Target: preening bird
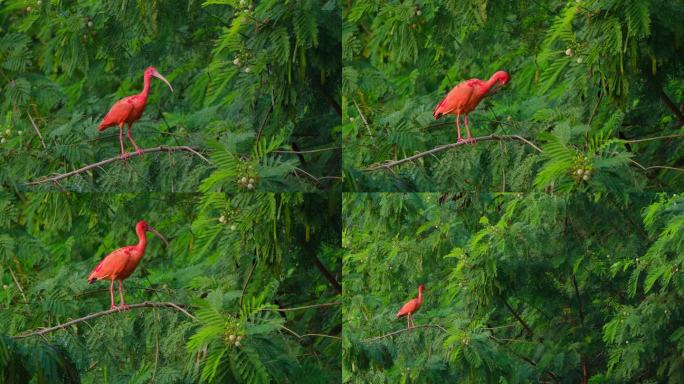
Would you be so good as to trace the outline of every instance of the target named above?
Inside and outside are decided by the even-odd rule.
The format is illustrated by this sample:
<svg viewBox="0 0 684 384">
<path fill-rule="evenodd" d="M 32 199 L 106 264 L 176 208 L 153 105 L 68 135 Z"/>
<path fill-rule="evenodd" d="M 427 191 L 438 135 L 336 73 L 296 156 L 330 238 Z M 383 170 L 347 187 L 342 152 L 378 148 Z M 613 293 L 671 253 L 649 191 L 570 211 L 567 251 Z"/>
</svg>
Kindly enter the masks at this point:
<svg viewBox="0 0 684 384">
<path fill-rule="evenodd" d="M 490 79 L 486 81 L 478 79 L 471 79 L 463 81 L 453 88 L 447 95 L 438 105 L 433 112 L 434 119 L 438 119 L 444 115 L 453 114 L 457 116 L 456 123 L 458 134 L 457 143 L 464 142 L 468 143 L 476 141 L 471 136 L 468 124 L 468 114 L 476 108 L 483 98 L 494 93 L 508 82 L 510 78 L 509 74 L 504 71 L 498 71 L 492 75 Z M 462 140 L 460 125 L 460 115 L 464 115 L 467 134 L 467 138 Z"/>
<path fill-rule="evenodd" d="M 114 126 L 119 126 L 120 132 L 121 158 L 125 159 L 127 155 L 124 149 L 123 138 L 123 127 L 127 122 L 128 126 L 127 136 L 135 148 L 136 153 L 141 154 L 143 152 L 136 144 L 131 135 L 131 130 L 132 124 L 140 118 L 145 108 L 149 92 L 151 76 L 153 76 L 165 82 L 173 93 L 172 85 L 159 73 L 155 67 L 149 67 L 145 70 L 144 77 L 144 86 L 141 93 L 123 98 L 113 105 L 99 126 L 98 130 L 103 131 L 109 127 Z"/>
<path fill-rule="evenodd" d="M 111 309 L 129 309 L 125 304 L 123 293 L 123 280 L 129 277 L 136 268 L 145 253 L 147 242 L 146 232 L 150 231 L 160 238 L 168 248 L 168 242 L 161 234 L 152 227 L 148 225 L 146 221 L 142 220 L 136 224 L 136 232 L 139 239 L 138 244 L 122 247 L 112 252 L 103 259 L 92 271 L 88 278 L 88 283 L 91 284 L 97 280 L 107 279 L 111 280 L 110 289 Z M 120 303 L 120 307 L 116 307 L 114 303 L 114 281 L 119 280 Z"/>
<path fill-rule="evenodd" d="M 417 297 L 409 301 L 401 307 L 401 309 L 396 313 L 396 318 L 400 318 L 406 315 L 407 319 L 407 329 L 415 327 L 412 316 L 422 305 L 422 296 L 424 288 L 423 284 L 418 286 L 419 292 Z"/>
</svg>

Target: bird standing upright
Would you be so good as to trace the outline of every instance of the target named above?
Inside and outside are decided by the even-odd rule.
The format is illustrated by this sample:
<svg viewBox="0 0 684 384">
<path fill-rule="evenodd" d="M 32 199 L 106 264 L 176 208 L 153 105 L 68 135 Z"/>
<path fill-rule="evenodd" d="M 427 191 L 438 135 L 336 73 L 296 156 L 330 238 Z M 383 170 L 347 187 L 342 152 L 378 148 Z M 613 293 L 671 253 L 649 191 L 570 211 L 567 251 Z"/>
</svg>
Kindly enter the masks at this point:
<svg viewBox="0 0 684 384">
<path fill-rule="evenodd" d="M 396 318 L 400 318 L 407 315 L 407 329 L 415 327 L 412 316 L 422 305 L 422 296 L 424 288 L 423 284 L 418 286 L 419 292 L 417 297 L 409 301 L 401 307 L 401 309 L 396 313 Z"/>
<path fill-rule="evenodd" d="M 113 105 L 99 126 L 98 130 L 103 131 L 107 128 L 113 126 L 118 125 L 120 129 L 121 158 L 124 159 L 128 156 L 124 150 L 123 137 L 123 127 L 127 122 L 128 126 L 127 136 L 139 155 L 143 152 L 134 141 L 131 135 L 131 130 L 132 124 L 140 118 L 145 108 L 150 86 L 150 81 L 152 76 L 156 77 L 165 82 L 173 92 L 171 84 L 159 73 L 155 67 L 149 67 L 145 70 L 144 77 L 144 86 L 142 92 L 139 94 L 126 97 L 120 100 Z"/>
<path fill-rule="evenodd" d="M 492 94 L 509 81 L 510 77 L 508 73 L 504 71 L 496 71 L 489 80 L 485 81 L 478 79 L 472 79 L 464 81 L 455 86 L 438 105 L 433 112 L 434 119 L 439 119 L 442 115 L 455 114 L 457 118 L 456 122 L 458 134 L 457 143 L 465 142 L 468 143 L 476 141 L 471 136 L 468 124 L 468 114 L 475 109 L 484 97 Z M 465 115 L 465 123 L 468 137 L 464 140 L 461 136 L 460 121 L 460 115 Z"/>
<path fill-rule="evenodd" d="M 139 240 L 137 245 L 126 246 L 118 249 L 112 252 L 103 259 L 92 271 L 88 278 L 88 283 L 91 284 L 96 280 L 107 279 L 111 279 L 110 289 L 111 309 L 129 309 L 125 304 L 122 290 L 123 280 L 129 277 L 133 272 L 144 255 L 147 244 L 146 231 L 152 232 L 157 236 L 168 246 L 167 240 L 157 231 L 152 227 L 148 225 L 146 221 L 142 220 L 136 224 L 136 230 Z M 120 303 L 120 307 L 116 307 L 114 303 L 114 281 L 119 280 Z"/>
</svg>

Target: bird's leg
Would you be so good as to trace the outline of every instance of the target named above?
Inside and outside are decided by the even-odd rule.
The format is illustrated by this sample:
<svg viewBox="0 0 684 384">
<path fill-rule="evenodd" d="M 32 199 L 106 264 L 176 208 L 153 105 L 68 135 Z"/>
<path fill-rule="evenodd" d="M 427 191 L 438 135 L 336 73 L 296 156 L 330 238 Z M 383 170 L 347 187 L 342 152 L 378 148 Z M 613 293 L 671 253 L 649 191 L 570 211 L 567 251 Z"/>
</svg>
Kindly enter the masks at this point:
<svg viewBox="0 0 684 384">
<path fill-rule="evenodd" d="M 465 114 L 465 122 L 467 133 L 467 137 L 465 141 L 468 143 L 473 143 L 473 145 L 476 141 L 476 140 L 472 138 L 469 128 L 468 119 L 468 114 Z"/>
<path fill-rule="evenodd" d="M 408 314 L 407 317 L 407 329 L 410 329 L 410 314 Z"/>
<path fill-rule="evenodd" d="M 122 290 L 122 280 L 119 280 L 119 284 L 120 302 L 120 308 L 126 310 L 130 309 L 129 308 L 129 307 L 125 305 L 125 303 Z"/>
<path fill-rule="evenodd" d="M 120 140 L 121 154 L 121 158 L 125 160 L 127 158 L 127 154 L 125 153 L 123 141 L 123 127 L 124 123 L 123 122 L 119 124 L 120 132 Z"/>
<path fill-rule="evenodd" d="M 135 149 L 136 153 L 137 153 L 140 155 L 144 154 L 143 153 L 143 150 L 139 148 L 133 139 L 131 135 L 131 131 L 132 123 L 129 123 L 128 128 L 127 135 L 129 139 L 133 145 Z"/>
<path fill-rule="evenodd" d="M 458 134 L 457 143 L 461 143 L 463 140 L 461 136 L 460 123 L 460 113 L 457 113 L 457 121 L 456 119 L 457 130 Z"/>
<path fill-rule="evenodd" d="M 113 289 L 114 284 L 114 280 L 113 279 L 111 280 L 110 289 L 111 308 L 112 309 L 117 309 L 118 311 L 118 307 L 114 304 L 114 287 Z"/>
</svg>

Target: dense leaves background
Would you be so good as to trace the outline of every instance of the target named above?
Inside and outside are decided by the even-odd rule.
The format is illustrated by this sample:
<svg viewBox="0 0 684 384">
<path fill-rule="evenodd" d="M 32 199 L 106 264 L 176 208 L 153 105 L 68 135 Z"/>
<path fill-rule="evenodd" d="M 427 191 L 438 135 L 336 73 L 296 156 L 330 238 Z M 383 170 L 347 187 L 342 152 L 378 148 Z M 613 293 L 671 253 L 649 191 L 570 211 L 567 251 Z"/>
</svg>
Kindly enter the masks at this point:
<svg viewBox="0 0 684 384">
<path fill-rule="evenodd" d="M 339 125 L 340 64 L 340 9 L 336 1 L 310 0 L 289 1 L 154 1 L 140 0 L 119 2 L 88 0 L 74 2 L 7 0 L 0 1 L 0 151 L 1 155 L 0 184 L 7 188 L 24 188 L 25 181 L 73 169 L 119 154 L 118 133 L 116 127 L 99 134 L 96 127 L 115 100 L 141 91 L 143 70 L 152 64 L 174 84 L 173 94 L 159 81 L 154 79 L 146 113 L 134 127 L 134 137 L 141 147 L 191 145 L 210 155 L 212 166 L 187 153 L 165 155 L 155 154 L 114 164 L 63 180 L 58 187 L 50 183 L 39 188 L 85 191 L 184 191 L 247 190 L 246 185 L 236 183 L 243 177 L 255 178 L 257 191 L 303 191 L 333 188 L 339 178 L 340 151 L 334 128 Z M 301 155 L 282 153 L 293 149 L 326 149 Z M 35 130 L 42 132 L 44 146 Z"/>
<path fill-rule="evenodd" d="M 585 188 L 598 191 L 615 190 L 682 190 L 682 150 L 684 52 L 681 42 L 684 6 L 681 2 L 661 0 L 633 1 L 607 0 L 549 1 L 387 1 L 361 0 L 348 3 L 343 15 L 344 174 L 347 189 L 365 191 L 437 191 L 454 190 L 487 191 L 532 191 L 552 185 L 562 188 Z M 363 172 L 367 166 L 406 157 L 456 140 L 455 116 L 434 122 L 431 111 L 454 85 L 468 78 L 486 79 L 502 68 L 511 74 L 511 82 L 499 93 L 483 102 L 470 118 L 473 136 L 519 134 L 537 143 L 545 151 L 542 155 L 526 144 L 506 142 L 485 142 L 472 146 L 463 146 L 387 170 Z M 584 183 L 574 172 L 591 168 L 593 172 Z M 644 141 L 640 139 L 673 135 L 673 137 Z"/>
<path fill-rule="evenodd" d="M 340 380 L 340 353 L 341 305 L 334 305 L 279 312 L 273 310 L 336 302 L 339 291 L 322 272 L 322 265 L 337 282 L 341 274 L 339 195 L 300 194 L 110 194 L 32 193 L 15 195 L 0 194 L 0 382 L 6 383 L 212 383 L 217 382 L 262 383 L 327 383 Z M 109 284 L 103 281 L 88 286 L 86 278 L 98 261 L 112 250 L 136 242 L 134 224 L 143 217 L 171 241 L 167 250 L 159 240 L 151 236 L 145 258 L 125 284 L 126 303 L 169 301 L 183 306 L 198 319 L 194 320 L 175 310 L 145 308 L 109 315 L 40 336 L 23 339 L 10 338 L 26 330 L 50 326 L 109 308 Z M 238 348 L 229 338 L 231 334 L 245 336 Z"/>
<path fill-rule="evenodd" d="M 344 288 L 343 381 L 347 383 L 388 382 L 531 383 L 680 383 L 684 378 L 681 356 L 684 352 L 684 313 L 680 307 L 684 294 L 684 198 L 674 195 L 634 194 L 626 201 L 607 199 L 599 201 L 587 194 L 557 196 L 545 194 L 425 194 L 345 194 L 343 206 Z M 406 321 L 393 318 L 403 303 L 416 296 L 419 283 L 426 284 L 423 306 L 415 316 L 416 329 L 389 335 L 406 327 Z"/>
</svg>

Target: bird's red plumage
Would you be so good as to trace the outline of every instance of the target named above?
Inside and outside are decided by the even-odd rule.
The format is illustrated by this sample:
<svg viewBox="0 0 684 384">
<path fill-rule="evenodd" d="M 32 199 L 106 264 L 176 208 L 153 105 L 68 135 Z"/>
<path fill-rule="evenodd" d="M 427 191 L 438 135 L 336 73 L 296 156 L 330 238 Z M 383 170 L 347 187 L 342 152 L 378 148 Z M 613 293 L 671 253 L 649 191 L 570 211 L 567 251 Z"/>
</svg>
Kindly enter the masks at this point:
<svg viewBox="0 0 684 384">
<path fill-rule="evenodd" d="M 420 307 L 422 303 L 422 299 L 420 302 L 418 298 L 414 298 L 403 305 L 399 311 L 397 312 L 396 317 L 398 318 L 411 314 L 415 313 Z"/>
<path fill-rule="evenodd" d="M 437 106 L 433 112 L 433 116 L 436 120 L 445 115 L 452 114 L 457 115 L 456 123 L 458 131 L 458 141 L 472 142 L 468 125 L 468 114 L 474 110 L 485 96 L 489 95 L 491 90 L 494 92 L 497 88 L 506 84 L 510 78 L 507 72 L 503 71 L 497 71 L 489 80 L 485 81 L 477 79 L 471 79 L 462 82 L 449 91 L 447 95 Z M 466 128 L 468 131 L 468 137 L 465 141 L 461 139 L 460 118 L 462 114 L 465 119 Z"/>
<path fill-rule="evenodd" d="M 99 131 L 103 131 L 109 127 L 117 125 L 120 129 L 120 133 L 119 137 L 121 150 L 121 157 L 125 159 L 127 156 L 124 149 L 123 138 L 123 126 L 128 123 L 128 130 L 127 135 L 137 153 L 142 154 L 143 152 L 137 145 L 133 139 L 131 133 L 132 124 L 140 118 L 145 108 L 150 87 L 150 80 L 152 76 L 156 77 L 166 83 L 173 93 L 172 85 L 153 67 L 149 67 L 145 70 L 144 77 L 144 86 L 142 92 L 139 94 L 126 97 L 115 103 L 103 119 L 98 128 Z"/>
<path fill-rule="evenodd" d="M 99 131 L 103 131 L 107 128 L 113 126 L 118 126 L 122 123 L 132 123 L 140 118 L 145 108 L 146 103 L 142 101 L 138 95 L 133 95 L 120 100 L 113 105 L 110 110 L 104 118 L 98 128 Z"/>
<path fill-rule="evenodd" d="M 408 315 L 411 315 L 417 311 L 421 307 L 422 303 L 422 293 L 425 286 L 421 285 L 419 287 L 419 293 L 417 297 L 409 301 L 403 305 L 396 315 L 397 318 Z"/>
</svg>

